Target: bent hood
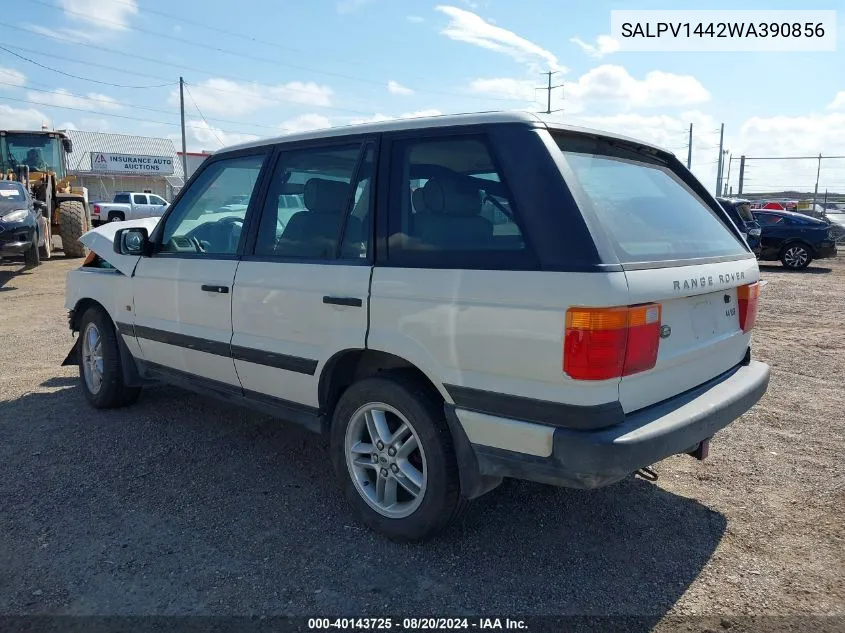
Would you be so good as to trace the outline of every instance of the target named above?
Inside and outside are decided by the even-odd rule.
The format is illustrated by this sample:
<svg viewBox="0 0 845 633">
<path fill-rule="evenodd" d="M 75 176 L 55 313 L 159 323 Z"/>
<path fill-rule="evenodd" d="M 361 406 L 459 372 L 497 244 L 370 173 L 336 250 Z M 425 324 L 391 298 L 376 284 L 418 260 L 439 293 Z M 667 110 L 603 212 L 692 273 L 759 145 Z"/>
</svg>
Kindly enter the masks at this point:
<svg viewBox="0 0 845 633">
<path fill-rule="evenodd" d="M 146 228 L 150 235 L 160 220 L 159 216 L 119 222 L 110 222 L 87 232 L 80 237 L 80 242 L 125 275 L 131 276 L 140 256 L 118 254 L 114 251 L 113 244 L 116 233 L 118 229 L 139 227 Z"/>
</svg>

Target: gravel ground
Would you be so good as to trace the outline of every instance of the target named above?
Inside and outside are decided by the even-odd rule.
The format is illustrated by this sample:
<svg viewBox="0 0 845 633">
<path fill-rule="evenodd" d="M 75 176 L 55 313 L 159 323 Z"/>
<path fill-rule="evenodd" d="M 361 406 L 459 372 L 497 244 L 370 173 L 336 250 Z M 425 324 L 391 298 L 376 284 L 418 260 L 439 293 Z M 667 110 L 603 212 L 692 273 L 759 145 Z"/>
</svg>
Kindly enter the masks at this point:
<svg viewBox="0 0 845 633">
<path fill-rule="evenodd" d="M 77 386 L 76 369 L 59 366 L 72 344 L 63 303 L 65 273 L 80 262 L 59 257 L 28 273 L 18 263 L 0 262 L 0 572 L 0 614 L 201 615 L 417 615 L 612 614 L 645 616 L 635 628 L 677 629 L 675 616 L 716 615 L 716 629 L 742 630 L 743 615 L 845 615 L 845 498 L 842 377 L 845 372 L 845 258 L 823 261 L 803 273 L 785 273 L 779 266 L 763 267 L 765 286 L 754 344 L 755 357 L 773 366 L 771 388 L 758 406 L 716 437 L 706 462 L 675 456 L 655 466 L 661 477 L 656 484 L 633 478 L 598 491 L 576 491 L 511 481 L 473 504 L 459 523 L 437 539 L 420 545 L 396 545 L 362 528 L 353 520 L 335 485 L 327 457 L 318 439 L 297 427 L 164 386 L 146 390 L 137 406 L 114 412 L 91 410 Z"/>
</svg>

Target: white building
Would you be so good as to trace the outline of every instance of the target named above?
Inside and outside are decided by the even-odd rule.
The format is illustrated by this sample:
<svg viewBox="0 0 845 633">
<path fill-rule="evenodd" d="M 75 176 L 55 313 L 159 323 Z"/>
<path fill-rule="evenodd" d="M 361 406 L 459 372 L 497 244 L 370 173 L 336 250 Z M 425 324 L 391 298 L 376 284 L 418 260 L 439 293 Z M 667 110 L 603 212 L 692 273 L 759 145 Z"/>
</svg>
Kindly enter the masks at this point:
<svg viewBox="0 0 845 633">
<path fill-rule="evenodd" d="M 145 137 L 74 130 L 65 130 L 73 144 L 73 151 L 68 157 L 68 173 L 74 177 L 74 185 L 87 187 L 90 201 L 111 201 L 116 191 L 132 191 L 153 193 L 171 201 L 184 183 L 181 157 L 170 139 Z"/>
</svg>

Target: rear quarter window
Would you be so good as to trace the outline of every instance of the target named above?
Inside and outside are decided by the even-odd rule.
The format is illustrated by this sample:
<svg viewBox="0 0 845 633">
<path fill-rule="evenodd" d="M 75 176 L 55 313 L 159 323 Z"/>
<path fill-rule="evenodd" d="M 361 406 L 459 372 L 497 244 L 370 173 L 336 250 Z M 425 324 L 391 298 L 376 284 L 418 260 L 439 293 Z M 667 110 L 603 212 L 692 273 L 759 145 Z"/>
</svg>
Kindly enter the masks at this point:
<svg viewBox="0 0 845 633">
<path fill-rule="evenodd" d="M 632 149 L 628 150 L 606 142 L 571 142 L 569 135 L 554 135 L 568 168 L 567 183 L 580 207 L 593 213 L 612 242 L 616 254 L 622 264 L 732 256 L 739 258 L 748 255 L 745 247 L 710 206 L 694 193 L 670 167 Z"/>
</svg>

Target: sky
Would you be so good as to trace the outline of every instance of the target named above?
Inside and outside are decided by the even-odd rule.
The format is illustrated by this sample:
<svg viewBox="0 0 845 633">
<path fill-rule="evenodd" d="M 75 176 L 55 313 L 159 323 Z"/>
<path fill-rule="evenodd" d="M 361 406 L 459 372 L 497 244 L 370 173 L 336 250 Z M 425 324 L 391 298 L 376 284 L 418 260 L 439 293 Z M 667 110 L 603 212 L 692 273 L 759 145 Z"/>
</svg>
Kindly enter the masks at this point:
<svg viewBox="0 0 845 633">
<path fill-rule="evenodd" d="M 837 15 L 837 51 L 796 53 L 622 52 L 609 34 L 611 9 L 734 9 L 736 3 L 722 0 L 617 2 L 574 0 L 367 0 L 248 0 L 226 3 L 194 0 L 23 0 L 5 4 L 0 24 L 0 84 L 0 128 L 64 128 L 173 138 L 180 146 L 178 78 L 184 76 L 188 151 L 212 150 L 241 141 L 322 127 L 410 116 L 511 109 L 538 111 L 546 109 L 546 71 L 553 70 L 553 120 L 617 132 L 662 145 L 686 160 L 689 125 L 693 124 L 692 170 L 712 191 L 715 187 L 720 125 L 725 124 L 725 147 L 731 157 L 845 155 L 845 7 L 840 0 L 817 0 L 812 9 L 842 9 Z M 814 188 L 818 160 L 747 162 L 745 192 Z M 845 192 L 845 159 L 822 160 L 819 188 Z M 802 9 L 797 2 L 746 0 L 742 9 Z M 727 182 L 736 187 L 739 162 L 725 162 Z"/>
</svg>

